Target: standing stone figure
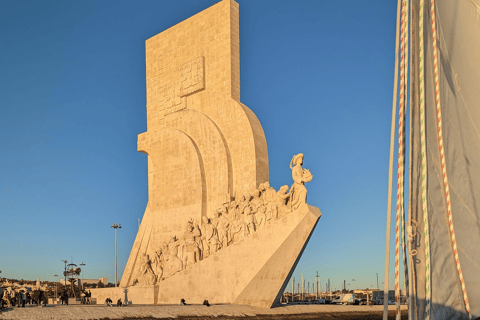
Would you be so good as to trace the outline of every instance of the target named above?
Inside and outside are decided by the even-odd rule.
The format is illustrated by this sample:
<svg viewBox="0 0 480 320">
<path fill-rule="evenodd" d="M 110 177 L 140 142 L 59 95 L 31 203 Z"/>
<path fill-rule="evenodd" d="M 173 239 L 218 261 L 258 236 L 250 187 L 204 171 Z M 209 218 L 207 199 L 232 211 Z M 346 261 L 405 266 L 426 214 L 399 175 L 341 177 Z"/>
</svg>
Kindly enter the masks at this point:
<svg viewBox="0 0 480 320">
<path fill-rule="evenodd" d="M 304 169 L 302 168 L 304 156 L 301 152 L 300 154 L 293 156 L 293 157 L 290 163 L 290 167 L 292 170 L 292 177 L 294 181 L 290 191 L 290 207 L 292 211 L 298 209 L 301 205 L 305 205 L 307 196 L 307 190 L 303 183 L 311 181 L 313 177 L 308 169 Z"/>
<path fill-rule="evenodd" d="M 268 181 L 264 183 L 264 187 L 265 191 L 263 193 L 265 205 L 267 206 L 267 216 L 269 221 L 273 220 L 278 218 L 278 209 L 275 199 L 276 201 L 276 193 L 277 193 L 274 188 L 270 186 L 269 182 Z"/>
<path fill-rule="evenodd" d="M 144 253 L 140 255 L 140 266 L 139 273 L 140 283 L 144 285 L 152 285 L 156 283 L 156 277 L 152 269 L 150 257 Z"/>
<path fill-rule="evenodd" d="M 282 217 L 288 213 L 287 201 L 288 201 L 290 197 L 290 193 L 287 193 L 289 189 L 287 185 L 283 185 L 276 194 L 275 198 L 275 202 L 278 212 L 278 217 Z"/>
<path fill-rule="evenodd" d="M 220 244 L 220 248 L 226 248 L 228 245 L 230 239 L 229 238 L 229 231 L 230 223 L 228 219 L 222 215 L 221 215 L 219 211 L 218 210 L 214 212 L 214 217 L 212 223 L 215 227 L 217 231 L 218 239 Z"/>
<path fill-rule="evenodd" d="M 178 248 L 180 244 L 179 241 L 177 241 L 175 236 L 171 236 L 170 240 L 168 244 L 164 242 L 162 245 L 162 250 L 165 255 L 165 262 L 163 272 L 164 279 L 174 275 L 177 272 L 183 269 L 182 261 L 178 257 Z"/>
<path fill-rule="evenodd" d="M 184 241 L 183 264 L 184 270 L 188 265 L 196 263 L 200 260 L 200 252 L 198 244 L 198 240 L 200 239 L 201 233 L 197 225 L 195 225 L 193 220 L 188 221 L 186 226 L 186 230 L 184 234 Z"/>
<path fill-rule="evenodd" d="M 203 216 L 202 219 L 203 223 L 201 229 L 201 239 L 203 246 L 202 259 L 204 259 L 218 251 L 219 241 L 216 232 L 215 228 L 206 216 Z"/>
<path fill-rule="evenodd" d="M 230 226 L 231 234 L 231 241 L 233 242 L 236 240 L 238 240 L 240 232 L 243 230 L 244 224 L 243 218 L 240 212 L 239 211 L 237 203 L 235 200 L 232 200 L 229 205 L 228 212 L 229 210 L 229 216 L 231 227 Z"/>
<path fill-rule="evenodd" d="M 255 231 L 256 231 L 255 225 L 256 225 L 255 213 L 257 212 L 257 208 L 255 204 L 256 203 L 251 202 L 252 197 L 248 192 L 244 197 L 245 201 L 242 204 L 243 211 L 242 211 L 244 218 L 244 235 L 247 235 Z"/>
<path fill-rule="evenodd" d="M 158 247 L 155 251 L 154 263 L 155 267 L 155 274 L 157 277 L 157 282 L 160 282 L 162 279 L 163 275 L 163 271 L 165 263 L 164 255 L 162 249 L 163 248 Z"/>
<path fill-rule="evenodd" d="M 266 224 L 269 219 L 270 221 L 271 217 L 267 217 L 266 211 L 267 207 L 263 205 L 261 206 L 260 206 L 256 214 L 255 215 L 256 224 L 256 228 L 260 228 Z"/>
</svg>

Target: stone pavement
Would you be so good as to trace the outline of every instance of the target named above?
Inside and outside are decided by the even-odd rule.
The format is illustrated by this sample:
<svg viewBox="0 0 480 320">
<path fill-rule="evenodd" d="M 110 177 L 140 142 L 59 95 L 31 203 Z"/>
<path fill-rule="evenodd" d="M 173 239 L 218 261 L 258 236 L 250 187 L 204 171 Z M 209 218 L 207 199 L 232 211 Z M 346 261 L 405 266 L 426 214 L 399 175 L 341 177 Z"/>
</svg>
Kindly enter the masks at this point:
<svg viewBox="0 0 480 320">
<path fill-rule="evenodd" d="M 0 314 L 0 319 L 40 319 L 54 319 L 52 320 L 75 319 L 171 319 L 189 317 L 202 317 L 201 319 L 209 318 L 238 317 L 246 318 L 259 316 L 274 319 L 285 315 L 330 314 L 339 313 L 343 315 L 350 313 L 356 313 L 364 315 L 369 312 L 377 314 L 383 310 L 383 306 L 362 306 L 322 305 L 291 305 L 279 307 L 271 309 L 265 309 L 242 305 L 215 305 L 208 307 L 201 305 L 189 305 L 185 306 L 173 305 L 132 305 L 124 307 L 106 307 L 103 305 L 72 305 L 68 306 L 56 305 L 57 306 L 44 307 L 28 306 L 25 308 L 14 308 Z M 389 306 L 389 311 L 394 310 L 394 306 Z M 406 310 L 407 306 L 402 306 L 402 310 Z"/>
</svg>

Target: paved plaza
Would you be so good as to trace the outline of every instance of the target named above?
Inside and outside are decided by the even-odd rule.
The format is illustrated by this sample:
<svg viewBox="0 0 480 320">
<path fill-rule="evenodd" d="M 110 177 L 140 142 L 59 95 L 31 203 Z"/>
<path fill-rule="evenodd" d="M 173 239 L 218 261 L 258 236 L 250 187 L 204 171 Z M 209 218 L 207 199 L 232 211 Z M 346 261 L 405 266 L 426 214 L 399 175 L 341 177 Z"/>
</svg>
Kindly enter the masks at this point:
<svg viewBox="0 0 480 320">
<path fill-rule="evenodd" d="M 197 319 L 247 319 L 251 318 L 262 319 L 381 319 L 384 306 L 366 306 L 318 305 L 291 305 L 269 309 L 240 305 L 213 305 L 209 307 L 201 305 L 189 305 L 185 306 L 173 305 L 132 305 L 124 307 L 107 307 L 103 305 L 73 305 L 67 306 L 58 305 L 45 307 L 28 306 L 24 308 L 15 308 L 1 314 L 0 319 L 70 319 Z M 390 316 L 394 315 L 394 305 L 388 307 Z M 402 305 L 402 314 L 406 313 L 407 307 Z"/>
</svg>

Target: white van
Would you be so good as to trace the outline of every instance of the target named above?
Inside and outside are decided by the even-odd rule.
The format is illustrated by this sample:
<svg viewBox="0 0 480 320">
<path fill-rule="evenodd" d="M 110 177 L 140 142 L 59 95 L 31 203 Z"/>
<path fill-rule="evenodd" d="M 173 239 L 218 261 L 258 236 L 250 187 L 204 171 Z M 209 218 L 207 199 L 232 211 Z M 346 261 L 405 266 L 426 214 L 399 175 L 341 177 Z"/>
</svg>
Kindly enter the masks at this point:
<svg viewBox="0 0 480 320">
<path fill-rule="evenodd" d="M 341 294 L 335 297 L 331 302 L 333 304 L 354 304 L 355 298 L 353 293 L 349 293 L 345 294 Z"/>
</svg>

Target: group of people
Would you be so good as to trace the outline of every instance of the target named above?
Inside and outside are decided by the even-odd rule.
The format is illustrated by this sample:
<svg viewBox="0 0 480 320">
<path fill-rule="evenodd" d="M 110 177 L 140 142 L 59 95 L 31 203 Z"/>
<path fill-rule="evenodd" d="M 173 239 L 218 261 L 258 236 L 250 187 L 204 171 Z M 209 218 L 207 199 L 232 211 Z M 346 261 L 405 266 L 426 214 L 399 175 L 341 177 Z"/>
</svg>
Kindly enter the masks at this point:
<svg viewBox="0 0 480 320">
<path fill-rule="evenodd" d="M 105 301 L 105 305 L 108 306 L 113 307 L 114 305 L 113 306 L 113 302 L 108 296 Z M 117 301 L 117 307 L 119 307 L 123 306 L 123 303 L 120 297 Z"/>
<path fill-rule="evenodd" d="M 91 291 L 83 290 L 82 291 L 80 295 L 81 297 L 81 304 L 91 304 Z"/>
<path fill-rule="evenodd" d="M 31 293 L 29 291 L 23 290 L 16 291 L 11 288 L 5 289 L 0 293 L 0 305 L 2 310 L 15 306 L 24 308 L 27 304 L 30 305 L 47 305 L 47 297 L 42 290 L 36 290 Z"/>
<path fill-rule="evenodd" d="M 211 219 L 203 215 L 200 227 L 193 219 L 187 222 L 185 231 L 179 239 L 175 235 L 170 236 L 170 241 L 162 243 L 161 247 L 156 248 L 152 260 L 148 254 L 140 254 L 138 273 L 132 284 L 152 285 L 166 278 L 170 277 L 179 271 L 185 269 L 190 265 L 200 261 L 228 246 L 236 240 L 252 233 L 275 220 L 293 211 L 306 204 L 307 190 L 303 184 L 312 180 L 312 176 L 309 170 L 302 169 L 304 154 L 297 154 L 292 159 L 290 165 L 294 182 L 290 190 L 286 184 L 277 191 L 267 182 L 261 184 L 252 194 L 248 193 L 237 197 L 233 200 L 222 205 L 219 209 L 215 210 Z"/>
</svg>

